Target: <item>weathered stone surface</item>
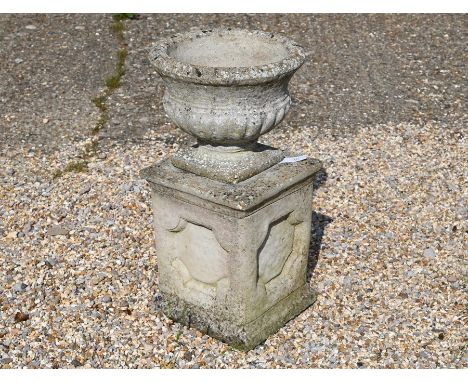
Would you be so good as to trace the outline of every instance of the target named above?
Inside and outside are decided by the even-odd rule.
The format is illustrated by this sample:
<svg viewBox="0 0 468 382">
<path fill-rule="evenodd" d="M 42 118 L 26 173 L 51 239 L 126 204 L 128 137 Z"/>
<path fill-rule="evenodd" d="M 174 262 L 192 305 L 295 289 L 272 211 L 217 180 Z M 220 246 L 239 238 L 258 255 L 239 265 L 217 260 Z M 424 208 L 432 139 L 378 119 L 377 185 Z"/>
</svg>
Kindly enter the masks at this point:
<svg viewBox="0 0 468 382">
<path fill-rule="evenodd" d="M 261 342 L 315 301 L 315 295 L 306 283 L 307 260 L 309 247 L 312 206 L 312 176 L 321 168 L 320 161 L 309 159 L 301 162 L 278 164 L 259 174 L 235 185 L 214 181 L 176 168 L 167 160 L 143 170 L 142 174 L 151 184 L 156 238 L 156 247 L 159 264 L 159 285 L 163 299 L 162 307 L 166 315 L 185 324 L 193 326 L 211 335 L 241 348 L 251 348 Z"/>
<path fill-rule="evenodd" d="M 253 176 L 280 162 L 284 157 L 283 153 L 279 150 L 266 145 L 256 144 L 254 150 L 246 150 L 224 151 L 210 145 L 196 145 L 193 147 L 183 147 L 172 156 L 172 163 L 177 167 L 205 177 L 229 183 L 237 183 Z"/>
<path fill-rule="evenodd" d="M 322 165 L 320 160 L 310 158 L 303 161 L 292 163 L 279 163 L 268 170 L 234 185 L 211 180 L 180 169 L 172 165 L 171 161 L 162 161 L 155 165 L 146 168 L 141 171 L 141 176 L 147 180 L 161 192 L 171 193 L 175 197 L 190 203 L 202 203 L 202 201 L 210 202 L 210 206 L 216 211 L 238 217 L 246 216 L 253 209 L 282 194 L 282 191 L 294 190 L 304 182 L 311 180 L 315 173 L 321 169 Z"/>
</svg>

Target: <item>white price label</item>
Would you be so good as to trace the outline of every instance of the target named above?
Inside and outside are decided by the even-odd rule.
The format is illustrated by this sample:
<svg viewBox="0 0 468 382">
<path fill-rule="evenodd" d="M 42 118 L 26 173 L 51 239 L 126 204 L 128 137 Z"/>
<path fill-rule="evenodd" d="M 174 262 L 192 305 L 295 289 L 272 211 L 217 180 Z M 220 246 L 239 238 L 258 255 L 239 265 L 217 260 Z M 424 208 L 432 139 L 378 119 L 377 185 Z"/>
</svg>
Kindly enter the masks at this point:
<svg viewBox="0 0 468 382">
<path fill-rule="evenodd" d="M 300 155 L 302 156 L 290 157 L 286 157 L 279 163 L 293 163 L 305 160 L 308 157 L 305 155 Z"/>
</svg>

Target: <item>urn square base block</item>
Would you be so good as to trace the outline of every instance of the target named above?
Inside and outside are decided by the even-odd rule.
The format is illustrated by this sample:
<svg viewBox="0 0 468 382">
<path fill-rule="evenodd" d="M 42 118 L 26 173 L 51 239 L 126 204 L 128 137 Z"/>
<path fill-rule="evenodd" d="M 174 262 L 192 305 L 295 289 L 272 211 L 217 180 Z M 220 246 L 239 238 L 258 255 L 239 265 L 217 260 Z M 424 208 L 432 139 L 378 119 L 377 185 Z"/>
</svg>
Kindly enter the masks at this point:
<svg viewBox="0 0 468 382">
<path fill-rule="evenodd" d="M 259 144 L 255 144 L 252 150 L 245 150 L 233 152 L 210 149 L 208 145 L 204 146 L 183 147 L 176 153 L 172 156 L 172 163 L 177 167 L 195 174 L 215 180 L 227 183 L 238 183 L 255 175 L 280 162 L 284 157 L 282 151 L 269 146 Z"/>
<path fill-rule="evenodd" d="M 313 177 L 321 167 L 321 162 L 312 158 L 294 163 L 280 163 L 238 184 L 228 184 L 213 180 L 176 168 L 169 159 L 142 170 L 141 175 L 150 183 L 152 190 L 152 202 L 159 269 L 159 286 L 162 296 L 163 311 L 171 319 L 196 328 L 212 336 L 239 348 L 250 349 L 259 344 L 315 301 L 315 294 L 306 282 L 306 276 L 311 226 Z"/>
</svg>

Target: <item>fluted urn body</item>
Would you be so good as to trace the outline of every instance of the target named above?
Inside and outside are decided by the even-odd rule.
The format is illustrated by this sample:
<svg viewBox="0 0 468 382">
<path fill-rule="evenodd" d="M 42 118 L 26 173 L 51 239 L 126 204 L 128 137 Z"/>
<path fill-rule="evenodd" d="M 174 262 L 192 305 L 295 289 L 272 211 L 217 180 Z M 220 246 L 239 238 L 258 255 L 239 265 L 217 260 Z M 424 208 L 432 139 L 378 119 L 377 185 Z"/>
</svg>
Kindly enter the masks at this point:
<svg viewBox="0 0 468 382">
<path fill-rule="evenodd" d="M 163 102 L 166 113 L 180 128 L 197 138 L 198 145 L 183 149 L 172 158 L 173 164 L 184 169 L 213 179 L 231 183 L 236 183 L 252 176 L 279 162 L 283 157 L 280 151 L 256 143 L 259 137 L 272 129 L 281 122 L 291 106 L 288 84 L 293 74 L 304 63 L 305 55 L 303 49 L 287 38 L 271 33 L 256 31 L 221 29 L 214 29 L 178 34 L 154 44 L 150 54 L 150 59 L 165 82 L 166 88 Z"/>
</svg>

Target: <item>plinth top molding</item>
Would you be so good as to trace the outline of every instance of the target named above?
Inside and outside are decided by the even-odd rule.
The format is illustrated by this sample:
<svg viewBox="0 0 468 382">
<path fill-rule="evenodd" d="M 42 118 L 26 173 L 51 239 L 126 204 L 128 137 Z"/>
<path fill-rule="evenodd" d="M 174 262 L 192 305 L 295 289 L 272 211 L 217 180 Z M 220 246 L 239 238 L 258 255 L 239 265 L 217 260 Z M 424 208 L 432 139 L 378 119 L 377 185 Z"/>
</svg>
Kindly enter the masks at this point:
<svg viewBox="0 0 468 382">
<path fill-rule="evenodd" d="M 154 186 L 161 186 L 167 189 L 176 190 L 184 194 L 188 194 L 239 212 L 247 212 L 270 200 L 276 195 L 313 177 L 323 167 L 320 160 L 310 158 L 296 163 L 280 163 L 263 172 L 240 183 L 233 185 L 213 180 L 176 168 L 167 160 L 142 170 L 140 175 Z"/>
</svg>

